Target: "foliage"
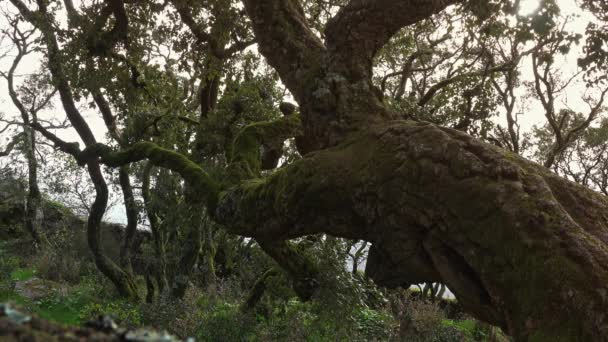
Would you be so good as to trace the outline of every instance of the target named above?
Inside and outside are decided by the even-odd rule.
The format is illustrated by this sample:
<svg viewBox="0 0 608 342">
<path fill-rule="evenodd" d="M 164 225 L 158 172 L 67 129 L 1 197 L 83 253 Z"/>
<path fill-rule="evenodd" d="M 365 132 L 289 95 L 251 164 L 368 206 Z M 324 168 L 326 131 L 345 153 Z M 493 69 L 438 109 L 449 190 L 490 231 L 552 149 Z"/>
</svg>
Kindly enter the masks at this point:
<svg viewBox="0 0 608 342">
<path fill-rule="evenodd" d="M 27 280 L 33 277 L 36 273 L 37 272 L 33 269 L 29 268 L 22 269 L 24 268 L 20 268 L 13 270 L 10 275 L 11 279 L 15 281 L 22 281 Z"/>
<path fill-rule="evenodd" d="M 99 303 L 91 303 L 86 305 L 79 313 L 79 319 L 82 321 L 94 320 L 106 315 L 111 317 L 116 323 L 129 328 L 137 327 L 142 325 L 142 318 L 138 305 L 125 300 L 114 300 L 109 302 Z"/>
</svg>

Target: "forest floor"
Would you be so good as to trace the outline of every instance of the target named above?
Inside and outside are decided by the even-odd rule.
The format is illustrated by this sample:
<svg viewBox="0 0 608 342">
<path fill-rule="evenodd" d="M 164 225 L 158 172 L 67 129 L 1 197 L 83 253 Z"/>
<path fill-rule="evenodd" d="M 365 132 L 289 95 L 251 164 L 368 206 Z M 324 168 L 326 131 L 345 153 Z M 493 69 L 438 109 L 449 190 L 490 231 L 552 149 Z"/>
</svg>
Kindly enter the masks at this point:
<svg viewBox="0 0 608 342">
<path fill-rule="evenodd" d="M 26 246 L 29 242 L 22 240 L 0 241 L 0 303 L 10 303 L 26 313 L 33 314 L 42 319 L 68 326 L 80 326 L 107 314 L 122 325 L 134 329 L 145 325 L 158 326 L 158 319 L 163 320 L 162 314 L 157 312 L 161 317 L 152 320 L 148 311 L 159 309 L 149 305 L 132 303 L 118 298 L 109 285 L 94 272 L 83 275 L 76 281 L 56 280 L 62 276 L 52 272 L 66 272 L 60 268 L 40 271 L 36 267 L 45 267 L 43 258 Z M 303 325 L 295 330 L 304 330 L 297 333 L 305 341 L 335 341 L 335 335 L 330 334 L 331 324 L 325 326 L 319 325 L 317 307 L 292 301 L 280 319 L 266 319 L 259 317 L 247 317 L 239 313 L 237 303 L 216 298 L 213 305 L 198 300 L 195 311 L 190 307 L 184 307 L 181 316 L 189 315 L 194 317 L 183 317 L 162 327 L 182 336 L 197 336 L 200 341 L 268 341 L 281 340 L 288 335 L 295 337 L 293 330 L 299 324 Z M 441 315 L 436 308 L 417 306 L 418 316 L 415 329 L 421 331 L 436 330 L 422 341 L 508 341 L 496 328 L 490 328 L 471 318 L 449 319 Z M 384 313 L 373 310 L 362 312 L 359 322 L 359 328 L 377 336 L 374 340 L 396 340 L 378 329 L 395 328 L 399 323 Z M 352 340 L 344 336 L 340 341 Z M 200 330 L 206 325 L 205 334 Z M 317 329 L 316 333 L 308 331 Z M 210 311 L 201 312 L 205 308 Z"/>
</svg>

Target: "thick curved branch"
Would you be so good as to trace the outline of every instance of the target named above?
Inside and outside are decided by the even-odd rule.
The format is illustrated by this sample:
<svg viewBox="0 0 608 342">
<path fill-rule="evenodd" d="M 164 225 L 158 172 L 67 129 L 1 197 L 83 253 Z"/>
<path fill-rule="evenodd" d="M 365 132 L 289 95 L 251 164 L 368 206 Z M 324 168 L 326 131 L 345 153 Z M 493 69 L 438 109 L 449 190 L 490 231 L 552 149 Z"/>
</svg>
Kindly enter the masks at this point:
<svg viewBox="0 0 608 342">
<path fill-rule="evenodd" d="M 245 127 L 236 137 L 233 144 L 233 151 L 229 169 L 229 177 L 235 184 L 240 180 L 258 177 L 263 167 L 262 162 L 261 146 L 266 150 L 277 150 L 282 149 L 284 141 L 290 138 L 298 136 L 302 134 L 302 128 L 300 119 L 298 113 L 290 114 L 273 121 L 261 122 L 255 123 Z"/>
<path fill-rule="evenodd" d="M 264 179 L 247 182 L 229 190 L 220 200 L 215 218 L 233 233 L 264 239 L 282 240 L 323 232 L 333 235 L 370 241 L 373 249 L 382 251 L 384 263 L 375 264 L 398 274 L 402 284 L 431 281 L 447 284 L 476 316 L 500 325 L 522 340 L 532 331 L 541 331 L 553 340 L 579 324 L 571 320 L 572 315 L 595 317 L 588 312 L 605 312 L 608 301 L 598 299 L 608 278 L 607 215 L 608 202 L 604 196 L 553 175 L 546 169 L 513 154 L 480 142 L 461 132 L 428 124 L 401 121 L 391 123 L 351 142 L 311 154 Z M 585 324 L 584 341 L 606 335 L 608 324 L 603 322 Z M 399 285 L 392 279 L 382 279 L 381 285 Z M 556 315 L 554 320 L 546 321 L 546 314 Z M 590 280 L 582 285 L 581 278 Z M 409 244 L 416 247 L 403 250 Z"/>
<path fill-rule="evenodd" d="M 270 65 L 275 68 L 298 102 L 303 101 L 306 84 L 303 79 L 312 79 L 319 72 L 318 68 L 322 63 L 325 53 L 325 47 L 308 26 L 302 7 L 298 0 L 245 0 L 245 8 L 250 18 L 260 51 L 267 59 Z"/>
<path fill-rule="evenodd" d="M 114 151 L 106 145 L 99 143 L 89 146 L 80 153 L 78 153 L 78 161 L 82 164 L 99 158 L 103 164 L 113 167 L 117 167 L 146 159 L 150 161 L 153 165 L 169 169 L 178 173 L 190 184 L 195 188 L 199 190 L 206 199 L 211 209 L 215 207 L 219 190 L 217 183 L 199 166 L 180 153 L 160 147 L 154 143 L 148 142 L 139 142 L 121 151 Z"/>
<path fill-rule="evenodd" d="M 427 18 L 441 11 L 450 5 L 462 2 L 461 0 L 352 0 L 347 6 L 340 10 L 336 16 L 327 24 L 325 32 L 327 46 L 330 53 L 336 57 L 339 62 L 346 63 L 355 78 L 371 77 L 373 58 L 381 47 L 385 45 L 389 40 L 399 29 Z"/>
<path fill-rule="evenodd" d="M 274 259 L 277 263 L 284 271 L 292 283 L 292 287 L 298 296 L 302 301 L 307 301 L 311 299 L 318 288 L 319 282 L 319 271 L 318 267 L 313 260 L 309 258 L 301 252 L 297 250 L 297 246 L 287 241 L 265 240 L 256 240 L 264 252 Z"/>
</svg>

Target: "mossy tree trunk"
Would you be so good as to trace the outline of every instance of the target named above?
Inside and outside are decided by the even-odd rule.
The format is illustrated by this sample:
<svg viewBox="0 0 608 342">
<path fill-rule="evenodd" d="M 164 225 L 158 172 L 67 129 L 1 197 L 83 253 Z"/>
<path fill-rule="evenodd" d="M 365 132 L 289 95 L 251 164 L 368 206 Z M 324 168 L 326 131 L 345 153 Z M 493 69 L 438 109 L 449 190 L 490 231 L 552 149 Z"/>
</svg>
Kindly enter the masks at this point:
<svg viewBox="0 0 608 342">
<path fill-rule="evenodd" d="M 173 278 L 171 293 L 175 298 L 183 298 L 186 292 L 192 274 L 199 259 L 200 252 L 202 247 L 203 231 L 205 228 L 205 211 L 200 208 L 204 206 L 198 199 L 192 188 L 187 187 L 185 197 L 186 202 L 189 204 L 187 214 L 190 215 L 184 219 L 189 230 L 186 238 L 183 242 L 183 251 L 176 268 L 177 268 Z"/>
<path fill-rule="evenodd" d="M 24 150 L 27 161 L 28 171 L 28 192 L 26 204 L 25 227 L 39 247 L 43 247 L 45 243 L 46 239 L 44 232 L 41 231 L 41 227 L 43 219 L 42 198 L 38 183 L 38 162 L 35 154 L 36 142 L 35 131 L 28 126 L 24 126 L 25 137 L 25 146 Z M 28 117 L 22 115 L 25 122 L 29 122 Z"/>
<path fill-rule="evenodd" d="M 327 26 L 323 43 L 309 29 L 298 0 L 266 1 L 246 0 L 246 10 L 252 20 L 260 51 L 277 71 L 300 105 L 304 131 L 311 154 L 261 181 L 249 182 L 234 188 L 220 198 L 216 218 L 236 233 L 263 239 L 286 239 L 320 232 L 372 242 L 367 273 L 381 285 L 402 286 L 424 282 L 441 282 L 449 287 L 468 311 L 481 319 L 500 326 L 519 340 L 564 341 L 604 341 L 608 335 L 608 210 L 608 199 L 594 192 L 558 177 L 541 166 L 455 130 L 439 127 L 428 123 L 397 120 L 376 95 L 371 80 L 373 56 L 398 29 L 427 17 L 458 1 L 354 1 L 340 10 Z"/>
<path fill-rule="evenodd" d="M 156 206 L 152 198 L 150 187 L 151 174 L 153 166 L 149 161 L 145 166 L 142 173 L 142 195 L 152 234 L 155 257 L 155 261 L 154 266 L 150 267 L 150 270 L 154 272 L 158 291 L 160 293 L 169 288 L 167 274 L 167 258 L 166 253 L 167 233 L 163 226 L 159 221 Z"/>
<path fill-rule="evenodd" d="M 120 252 L 120 265 L 126 272 L 132 275 L 133 274 L 133 270 L 131 258 L 131 253 L 134 247 L 134 240 L 137 229 L 139 213 L 133 192 L 130 179 L 128 166 L 122 166 L 119 170 L 119 181 L 123 196 L 127 220 L 127 225 L 125 229 L 123 243 Z"/>
<path fill-rule="evenodd" d="M 307 301 L 311 299 L 318 288 L 319 282 L 319 271 L 316 263 L 303 253 L 299 252 L 296 247 L 287 241 L 258 239 L 257 241 L 264 252 L 274 259 L 285 273 L 292 284 L 293 289 L 302 301 Z"/>
</svg>

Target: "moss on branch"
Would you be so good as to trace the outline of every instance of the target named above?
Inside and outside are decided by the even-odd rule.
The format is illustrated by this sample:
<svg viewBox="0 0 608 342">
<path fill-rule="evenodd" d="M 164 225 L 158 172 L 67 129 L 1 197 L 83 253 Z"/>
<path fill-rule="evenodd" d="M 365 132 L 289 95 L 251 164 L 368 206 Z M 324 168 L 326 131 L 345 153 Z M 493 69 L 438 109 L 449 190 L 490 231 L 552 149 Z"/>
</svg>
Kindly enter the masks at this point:
<svg viewBox="0 0 608 342">
<path fill-rule="evenodd" d="M 213 211 L 216 205 L 219 191 L 219 184 L 213 179 L 198 165 L 182 154 L 159 146 L 150 142 L 139 142 L 121 151 L 113 151 L 109 146 L 102 144 L 94 144 L 88 147 L 80 153 L 78 157 L 79 163 L 84 163 L 88 160 L 99 157 L 104 164 L 112 167 L 116 167 L 139 161 L 146 159 L 156 166 L 166 168 L 178 173 L 193 187 L 204 194 L 210 210 Z"/>
<path fill-rule="evenodd" d="M 275 120 L 255 123 L 247 126 L 240 131 L 233 142 L 233 152 L 231 157 L 228 175 L 229 181 L 233 184 L 245 179 L 249 179 L 259 177 L 262 168 L 261 151 L 261 147 L 270 148 L 281 148 L 285 140 L 298 135 L 302 134 L 301 122 L 298 114 L 291 114 Z"/>
</svg>

